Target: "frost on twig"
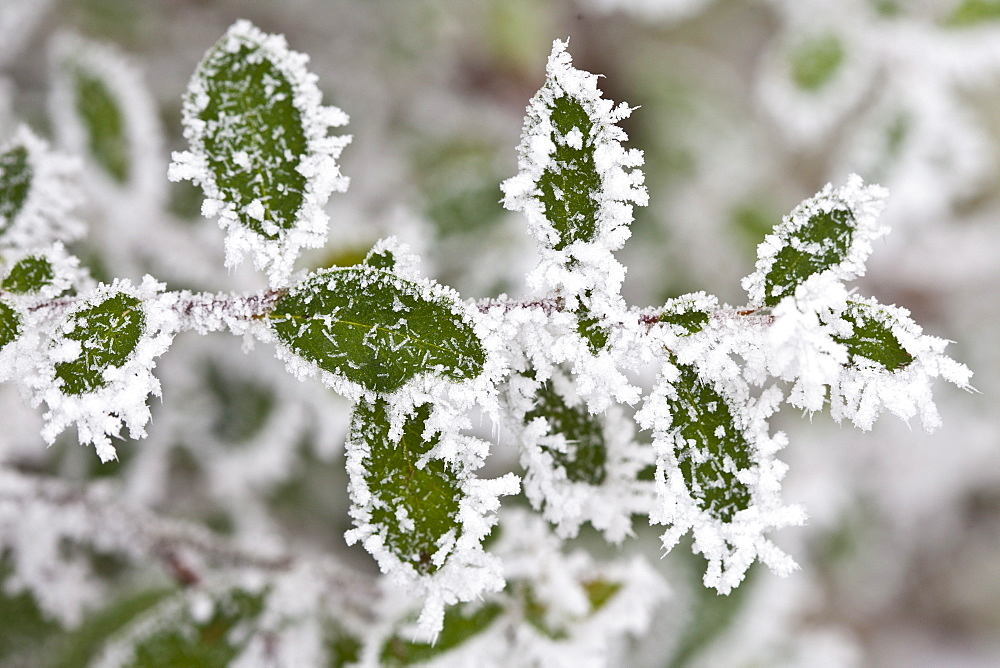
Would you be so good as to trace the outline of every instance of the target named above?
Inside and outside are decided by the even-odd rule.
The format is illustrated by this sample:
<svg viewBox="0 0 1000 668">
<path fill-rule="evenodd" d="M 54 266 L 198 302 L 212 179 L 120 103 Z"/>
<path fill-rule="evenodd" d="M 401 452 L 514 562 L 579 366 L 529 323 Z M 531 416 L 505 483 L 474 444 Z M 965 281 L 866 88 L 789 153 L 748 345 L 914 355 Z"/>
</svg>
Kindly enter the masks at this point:
<svg viewBox="0 0 1000 668">
<path fill-rule="evenodd" d="M 202 188 L 206 197 L 201 210 L 206 217 L 217 217 L 226 233 L 226 265 L 233 268 L 249 255 L 258 269 L 266 270 L 273 287 L 285 286 L 300 249 L 319 247 L 326 241 L 328 218 L 323 208 L 332 192 L 346 190 L 349 180 L 342 176 L 336 161 L 350 136 L 328 136 L 329 129 L 346 125 L 349 117 L 335 106 L 322 106 L 315 76 L 306 70 L 307 56 L 289 50 L 283 36 L 265 34 L 246 21 L 237 21 L 203 59 L 190 82 L 183 109 L 184 132 L 191 150 L 174 153 L 169 175 L 172 180 L 191 180 Z"/>
</svg>

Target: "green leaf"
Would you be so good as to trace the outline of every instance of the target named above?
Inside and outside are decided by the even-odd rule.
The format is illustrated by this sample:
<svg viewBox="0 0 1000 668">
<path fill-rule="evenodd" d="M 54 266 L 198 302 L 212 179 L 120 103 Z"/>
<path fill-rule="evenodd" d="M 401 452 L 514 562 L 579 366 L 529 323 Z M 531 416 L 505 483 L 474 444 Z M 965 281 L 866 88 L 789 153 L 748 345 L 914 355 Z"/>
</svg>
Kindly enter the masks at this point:
<svg viewBox="0 0 1000 668">
<path fill-rule="evenodd" d="M 587 306 L 581 305 L 575 313 L 578 321 L 577 328 L 578 333 L 585 339 L 592 354 L 596 354 L 607 347 L 610 336 L 610 330 L 603 324 L 599 318 L 595 317 Z M 591 295 L 588 291 L 587 298 Z"/>
<path fill-rule="evenodd" d="M 17 145 L 0 155 L 0 239 L 12 224 L 22 209 L 27 199 L 32 181 L 33 173 L 28 160 L 28 153 L 27 148 L 21 145 Z"/>
<path fill-rule="evenodd" d="M 546 217 L 556 230 L 559 238 L 553 247 L 559 251 L 575 241 L 589 242 L 595 238 L 597 231 L 597 213 L 599 205 L 594 196 L 601 191 L 601 179 L 594 162 L 593 154 L 595 149 L 590 118 L 582 104 L 571 96 L 564 94 L 553 101 L 550 107 L 553 130 L 551 138 L 555 146 L 549 166 L 537 181 Z M 567 139 L 567 135 L 577 129 L 582 135 L 580 148 L 574 148 Z"/>
<path fill-rule="evenodd" d="M 955 8 L 945 21 L 946 25 L 952 27 L 967 27 L 986 22 L 1000 19 L 1000 0 L 966 0 Z"/>
<path fill-rule="evenodd" d="M 338 626 L 329 631 L 325 641 L 327 651 L 329 668 L 345 668 L 359 664 L 363 647 L 362 641 L 358 638 L 345 631 Z"/>
<path fill-rule="evenodd" d="M 153 666 L 183 666 L 187 668 L 211 668 L 228 665 L 241 651 L 249 634 L 241 633 L 242 642 L 234 640 L 234 629 L 253 623 L 259 616 L 263 608 L 264 595 L 234 590 L 221 597 L 213 599 L 214 611 L 209 620 L 197 621 L 186 608 L 180 618 L 173 622 L 156 625 L 153 632 L 136 643 L 132 661 L 126 665 L 141 668 Z"/>
<path fill-rule="evenodd" d="M 909 365 L 915 359 L 903 346 L 893 333 L 891 327 L 893 317 L 869 304 L 850 301 L 848 308 L 841 316 L 853 326 L 853 335 L 833 338 L 846 346 L 852 361 L 858 357 L 870 360 L 890 370 L 899 370 Z"/>
<path fill-rule="evenodd" d="M 271 60 L 272 53 L 261 45 L 244 42 L 235 50 L 231 49 L 232 42 L 228 34 L 208 53 L 195 74 L 201 88 L 188 96 L 204 96 L 197 119 L 203 123 L 202 140 L 209 168 L 223 200 L 234 205 L 240 223 L 265 238 L 277 239 L 280 231 L 294 228 L 301 210 L 306 202 L 307 179 L 300 167 L 309 151 L 305 122 L 297 104 L 297 92 L 283 69 Z"/>
<path fill-rule="evenodd" d="M 737 471 L 750 468 L 751 445 L 736 424 L 729 405 L 725 398 L 709 384 L 702 381 L 694 367 L 675 363 L 680 375 L 673 385 L 675 393 L 668 400 L 679 466 L 690 493 L 707 512 L 724 522 L 730 521 L 737 512 L 748 508 L 751 500 L 750 491 L 736 476 Z"/>
<path fill-rule="evenodd" d="M 342 377 L 369 390 L 382 393 L 392 392 L 417 375 L 430 372 L 441 374 L 456 381 L 474 378 L 482 372 L 486 354 L 470 324 L 462 318 L 458 299 L 441 289 L 431 289 L 370 266 L 328 270 L 314 275 L 291 289 L 268 316 L 277 337 L 297 354 L 316 363 L 323 370 Z"/>
<path fill-rule="evenodd" d="M 561 434 L 565 437 L 567 450 L 563 452 L 541 445 L 542 449 L 549 453 L 556 464 L 564 469 L 569 480 L 594 485 L 601 485 L 606 478 L 607 452 L 602 425 L 597 416 L 591 415 L 584 404 L 573 407 L 568 406 L 562 396 L 555 390 L 551 381 L 546 381 L 537 392 L 534 408 L 525 415 L 525 423 L 542 416 L 548 422 L 550 434 Z"/>
<path fill-rule="evenodd" d="M 118 101 L 101 78 L 79 68 L 74 68 L 72 74 L 75 91 L 76 108 L 87 134 L 88 148 L 98 164 L 116 181 L 123 184 L 128 181 L 131 169 L 129 141 L 125 129 L 125 120 Z"/>
<path fill-rule="evenodd" d="M 459 646 L 487 630 L 504 610 L 500 603 L 490 602 L 482 604 L 474 605 L 464 603 L 449 607 L 445 612 L 443 628 L 433 644 L 413 641 L 398 633 L 389 638 L 384 645 L 380 654 L 380 666 L 406 666 L 428 662 L 438 656 Z"/>
<path fill-rule="evenodd" d="M 33 255 L 21 259 L 11 270 L 0 284 L 0 288 L 15 294 L 25 294 L 39 291 L 54 280 L 54 272 L 51 262 L 43 256 Z"/>
<path fill-rule="evenodd" d="M 709 323 L 710 317 L 709 311 L 703 310 L 699 304 L 692 300 L 683 297 L 670 300 L 658 317 L 657 322 L 678 327 L 683 331 L 685 336 L 695 334 L 703 330 L 705 326 Z"/>
<path fill-rule="evenodd" d="M 140 300 L 121 292 L 93 306 L 71 315 L 76 327 L 65 337 L 82 343 L 82 353 L 73 361 L 56 363 L 56 376 L 64 381 L 63 393 L 79 395 L 103 387 L 106 383 L 103 372 L 109 367 L 119 367 L 124 364 L 136 348 L 143 332 L 145 321 Z"/>
<path fill-rule="evenodd" d="M 852 243 L 856 220 L 850 209 L 842 206 L 828 211 L 818 211 L 800 229 L 789 232 L 765 277 L 764 305 L 771 307 L 777 305 L 783 297 L 794 293 L 795 289 L 808 278 L 842 262 L 846 258 Z"/>
<path fill-rule="evenodd" d="M 834 35 L 830 34 L 808 40 L 800 44 L 791 55 L 791 72 L 793 81 L 800 89 L 810 92 L 814 92 L 820 89 L 832 79 L 843 62 L 845 57 L 844 49 L 840 39 Z"/>
<path fill-rule="evenodd" d="M 594 579 L 582 583 L 591 607 L 591 614 L 596 613 L 608 603 L 622 588 L 622 583 L 599 579 Z"/>
<path fill-rule="evenodd" d="M 0 302 L 0 351 L 20 335 L 20 326 L 21 322 L 20 317 L 16 311 L 6 304 Z"/>
<path fill-rule="evenodd" d="M 366 473 L 364 478 L 372 497 L 370 522 L 382 538 L 387 548 L 403 562 L 411 564 L 417 572 L 426 575 L 438 570 L 431 557 L 440 549 L 439 541 L 451 532 L 456 539 L 461 529 L 459 507 L 463 492 L 460 477 L 452 464 L 433 458 L 418 467 L 418 462 L 438 444 L 438 434 L 425 441 L 423 435 L 426 421 L 430 415 L 430 404 L 421 405 L 406 421 L 399 441 L 390 440 L 390 425 L 387 402 L 380 399 L 372 403 L 363 400 L 356 406 L 351 427 L 351 442 L 368 448 L 363 463 Z M 400 521 L 404 514 L 408 521 Z"/>
</svg>

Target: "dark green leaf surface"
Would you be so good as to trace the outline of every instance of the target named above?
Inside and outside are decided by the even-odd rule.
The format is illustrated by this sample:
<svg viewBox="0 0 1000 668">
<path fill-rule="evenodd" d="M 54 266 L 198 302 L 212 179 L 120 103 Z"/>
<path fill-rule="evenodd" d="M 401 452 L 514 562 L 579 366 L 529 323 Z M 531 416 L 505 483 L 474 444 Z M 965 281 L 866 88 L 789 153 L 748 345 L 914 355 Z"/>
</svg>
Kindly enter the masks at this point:
<svg viewBox="0 0 1000 668">
<path fill-rule="evenodd" d="M 526 423 L 541 416 L 547 420 L 550 434 L 560 433 L 565 437 L 568 451 L 562 452 L 542 446 L 553 458 L 556 464 L 564 469 L 569 480 L 594 485 L 602 485 L 606 476 L 607 451 L 601 421 L 595 416 L 590 414 L 584 404 L 571 408 L 554 388 L 550 380 L 542 385 L 537 394 L 534 408 L 525 415 Z"/>
<path fill-rule="evenodd" d="M 846 320 L 853 326 L 853 334 L 847 337 L 834 337 L 838 342 L 845 345 L 852 360 L 859 357 L 873 361 L 890 370 L 896 370 L 904 368 L 910 364 L 914 358 L 902 345 L 892 332 L 890 326 L 875 317 L 875 307 L 868 304 L 853 302 L 842 316 Z"/>
<path fill-rule="evenodd" d="M 33 173 L 28 161 L 28 152 L 24 146 L 16 146 L 0 155 L 0 239 L 11 225 L 24 206 L 30 189 Z"/>
<path fill-rule="evenodd" d="M 269 239 L 278 238 L 279 231 L 293 228 L 304 203 L 307 181 L 298 168 L 307 153 L 308 143 L 301 113 L 294 103 L 295 91 L 285 75 L 259 46 L 244 45 L 235 52 L 226 51 L 224 44 L 230 38 L 225 36 L 203 62 L 195 76 L 201 78 L 208 103 L 197 116 L 205 123 L 203 140 L 209 166 L 223 200 L 234 205 L 240 224 Z M 262 219 L 248 214 L 247 206 L 256 201 L 262 205 Z"/>
<path fill-rule="evenodd" d="M 0 301 L 0 351 L 20 335 L 20 316 L 9 306 Z"/>
<path fill-rule="evenodd" d="M 300 283 L 279 301 L 269 316 L 273 328 L 279 339 L 303 357 L 316 363 L 320 368 L 376 392 L 391 393 L 417 375 L 429 372 L 439 373 L 457 381 L 474 378 L 482 372 L 486 353 L 472 329 L 455 311 L 457 304 L 450 298 L 431 295 L 425 287 L 368 266 L 322 271 Z"/>
<path fill-rule="evenodd" d="M 397 634 L 387 640 L 380 655 L 380 663 L 384 666 L 407 666 L 427 662 L 444 653 L 457 647 L 485 631 L 504 610 L 500 603 L 492 602 L 476 606 L 473 611 L 470 604 L 460 604 L 449 607 L 445 612 L 443 629 L 433 644 L 412 641 L 404 635 Z"/>
<path fill-rule="evenodd" d="M 439 550 L 438 541 L 450 531 L 458 538 L 461 527 L 458 515 L 462 494 L 460 477 L 451 464 L 432 458 L 421 468 L 416 467 L 418 460 L 436 446 L 440 437 L 436 435 L 426 442 L 422 436 L 431 406 L 426 404 L 416 409 L 416 413 L 407 419 L 401 439 L 396 443 L 389 439 L 390 424 L 385 400 L 373 402 L 359 401 L 352 418 L 351 441 L 368 445 L 369 451 L 363 462 L 367 473 L 365 480 L 373 497 L 370 521 L 389 549 L 402 561 L 411 564 L 420 574 L 429 574 L 438 570 L 430 558 Z M 403 527 L 399 517 L 402 510 L 414 524 L 411 528 Z"/>
<path fill-rule="evenodd" d="M 764 305 L 774 307 L 784 297 L 794 293 L 796 287 L 812 276 L 840 263 L 847 257 L 853 238 L 855 219 L 851 211 L 845 208 L 837 208 L 827 212 L 818 212 L 805 225 L 790 234 L 790 238 L 781 238 L 785 244 L 777 254 L 765 278 Z"/>
<path fill-rule="evenodd" d="M 72 73 L 75 89 L 75 97 L 77 112 L 86 131 L 89 150 L 96 161 L 116 182 L 125 183 L 129 178 L 131 166 L 129 144 L 125 126 L 125 120 L 117 99 L 112 95 L 104 81 L 80 69 L 75 69 Z"/>
<path fill-rule="evenodd" d="M 751 447 L 742 431 L 736 427 L 728 402 L 711 386 L 702 381 L 693 367 L 677 363 L 680 374 L 674 385 L 676 396 L 668 400 L 680 469 L 691 494 L 708 513 L 724 522 L 730 521 L 737 512 L 750 506 L 750 490 L 736 478 L 736 471 L 751 467 L 750 455 Z M 727 457 L 731 459 L 735 469 L 723 465 Z"/>
<path fill-rule="evenodd" d="M 559 237 L 553 248 L 559 250 L 576 241 L 590 242 L 596 237 L 598 202 L 594 197 L 600 190 L 602 184 L 593 159 L 594 141 L 591 136 L 592 123 L 584 107 L 570 95 L 563 95 L 554 101 L 551 111 L 551 119 L 554 129 L 551 137 L 556 147 L 551 159 L 551 166 L 539 177 L 538 185 L 547 220 L 555 227 Z M 582 133 L 582 148 L 574 148 L 567 143 L 566 135 L 575 129 Z"/>
<path fill-rule="evenodd" d="M 54 272 L 51 264 L 48 259 L 42 256 L 28 256 L 18 262 L 0 284 L 1 289 L 17 294 L 26 294 L 38 291 L 51 283 L 54 277 Z"/>
<path fill-rule="evenodd" d="M 73 361 L 58 363 L 55 368 L 56 376 L 64 381 L 63 393 L 77 395 L 92 391 L 105 385 L 104 372 L 109 366 L 119 367 L 126 362 L 137 346 L 143 331 L 145 320 L 140 301 L 123 293 L 118 293 L 96 305 L 78 312 L 72 316 L 76 324 L 75 329 L 66 337 L 82 343 L 82 354 Z"/>
</svg>

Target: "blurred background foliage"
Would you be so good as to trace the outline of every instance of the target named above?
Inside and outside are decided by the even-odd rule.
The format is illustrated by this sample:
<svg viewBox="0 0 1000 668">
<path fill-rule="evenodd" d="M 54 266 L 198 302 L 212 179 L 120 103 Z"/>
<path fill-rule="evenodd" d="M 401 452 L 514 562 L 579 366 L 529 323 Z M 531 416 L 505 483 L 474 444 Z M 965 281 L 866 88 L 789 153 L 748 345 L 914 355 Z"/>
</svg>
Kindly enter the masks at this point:
<svg viewBox="0 0 1000 668">
<path fill-rule="evenodd" d="M 735 305 L 746 301 L 738 280 L 753 268 L 756 244 L 797 202 L 854 171 L 890 187 L 892 235 L 875 251 L 862 291 L 909 308 L 928 332 L 957 341 L 951 353 L 976 371 L 977 396 L 937 387 L 945 427 L 931 436 L 886 419 L 869 435 L 784 411 L 776 426 L 789 432 L 787 501 L 805 503 L 811 522 L 777 536 L 803 567 L 786 581 L 760 572 L 728 599 L 699 587 L 700 567 L 680 548 L 659 564 L 675 592 L 647 636 L 628 648 L 633 665 L 912 665 L 993 666 L 1000 662 L 1000 427 L 995 408 L 1000 352 L 1000 3 L 989 0 L 687 0 L 465 1 L 315 0 L 68 0 L 52 2 L 0 56 L 0 132 L 10 133 L 16 118 L 51 136 L 49 38 L 65 29 L 115 45 L 141 70 L 159 114 L 165 146 L 156 157 L 164 176 L 170 150 L 181 149 L 179 100 L 202 53 L 238 18 L 248 18 L 267 32 L 284 33 L 293 49 L 309 54 L 326 100 L 350 113 L 353 141 L 341 160 L 352 188 L 330 203 L 331 243 L 308 258 L 313 266 L 352 265 L 382 236 L 395 233 L 423 257 L 422 271 L 472 298 L 520 293 L 534 253 L 522 219 L 501 208 L 499 182 L 513 173 L 525 104 L 541 84 L 552 39 L 568 37 L 576 66 L 600 74 L 604 96 L 639 107 L 623 124 L 633 146 L 644 150 L 651 206 L 636 212 L 633 237 L 619 257 L 629 270 L 624 293 L 631 304 L 653 305 L 690 290 L 706 290 Z M 323 388 L 297 382 L 263 349 L 245 358 L 229 340 L 182 338 L 158 366 L 165 390 L 146 441 L 118 445 L 120 462 L 104 465 L 68 438 L 45 450 L 33 414 L 6 388 L 0 389 L 0 462 L 73 480 L 113 479 L 127 499 L 249 542 L 282 537 L 342 555 L 364 569 L 374 569 L 368 556 L 342 544 L 348 521 L 341 451 L 348 406 Z M 176 288 L 249 289 L 261 284 L 251 273 L 226 274 L 215 224 L 200 220 L 198 193 L 187 185 L 171 184 L 166 210 L 150 211 L 118 197 L 89 203 L 85 213 L 98 241 L 77 250 L 98 277 L 153 273 Z M 84 665 L 107 639 L 184 585 L 92 552 L 81 556 L 107 585 L 107 594 L 76 630 L 64 632 L 24 594 L 9 591 L 0 597 L 0 665 Z M 206 620 L 185 619 L 141 641 L 140 665 L 221 665 L 234 655 L 233 620 L 259 613 L 259 602 L 237 591 Z M 169 245 L 110 253 L 102 231 L 122 217 L 142 242 L 149 221 L 193 238 L 201 256 L 177 255 Z M 656 555 L 656 532 L 639 526 L 624 550 Z M 105 168 L 121 183 L 127 162 L 106 136 Z M 350 635 L 332 635 L 335 661 L 350 661 L 359 650 Z M 513 448 L 498 448 L 493 470 L 516 468 Z M 614 553 L 585 531 L 579 542 Z M 102 90 L 84 90 L 100 114 Z M 115 134 L 113 112 L 100 126 Z"/>
</svg>

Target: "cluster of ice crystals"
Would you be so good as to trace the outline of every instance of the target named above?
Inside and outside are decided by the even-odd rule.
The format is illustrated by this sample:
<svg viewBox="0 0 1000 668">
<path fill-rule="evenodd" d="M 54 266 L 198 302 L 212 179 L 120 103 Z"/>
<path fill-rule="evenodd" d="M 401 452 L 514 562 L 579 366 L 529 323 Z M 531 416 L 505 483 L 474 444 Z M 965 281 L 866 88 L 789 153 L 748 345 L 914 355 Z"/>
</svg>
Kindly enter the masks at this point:
<svg viewBox="0 0 1000 668">
<path fill-rule="evenodd" d="M 30 180 L 23 203 L 9 221 L 0 212 L 0 249 L 32 249 L 48 245 L 55 241 L 72 242 L 83 235 L 84 227 L 74 212 L 83 199 L 77 181 L 80 175 L 81 167 L 78 159 L 52 151 L 44 140 L 40 139 L 26 126 L 20 126 L 11 139 L 0 148 L 0 156 L 22 148 L 26 153 L 26 170 L 24 176 Z"/>
<path fill-rule="evenodd" d="M 147 398 L 151 395 L 160 396 L 160 383 L 151 373 L 156 360 L 169 346 L 178 327 L 177 316 L 172 309 L 160 303 L 159 295 L 165 286 L 147 276 L 139 286 L 133 286 L 127 281 L 116 281 L 109 285 L 101 285 L 80 297 L 71 309 L 46 327 L 41 321 L 44 316 L 34 316 L 27 329 L 32 332 L 46 329 L 50 332 L 43 341 L 38 342 L 37 352 L 21 363 L 31 366 L 22 381 L 30 394 L 33 405 L 46 404 L 42 437 L 51 444 L 60 433 L 70 426 L 77 425 L 80 444 L 93 443 L 101 460 L 105 462 L 117 458 L 110 438 L 119 436 L 124 426 L 132 437 L 144 437 L 150 414 Z M 125 294 L 140 301 L 145 323 L 137 346 L 121 367 L 109 366 L 101 371 L 105 385 L 80 394 L 66 394 L 62 388 L 62 380 L 56 377 L 56 364 L 77 358 L 81 352 L 80 342 L 62 338 L 76 327 L 85 325 L 75 322 L 74 315 L 117 294 Z"/>
<path fill-rule="evenodd" d="M 348 115 L 334 106 L 323 106 L 315 75 L 306 70 L 307 56 L 290 50 L 283 35 L 267 35 L 244 19 L 233 24 L 220 44 L 221 53 L 236 53 L 247 47 L 250 62 L 266 60 L 288 81 L 293 93 L 292 105 L 300 113 L 307 144 L 305 154 L 294 158 L 298 160 L 297 171 L 306 178 L 306 188 L 292 228 L 267 230 L 273 238 L 268 238 L 240 224 L 235 204 L 226 199 L 209 164 L 212 160 L 231 161 L 235 171 L 248 159 L 246 155 L 220 156 L 208 155 L 205 146 L 205 123 L 198 118 L 209 103 L 205 78 L 217 75 L 210 52 L 191 81 L 183 110 L 185 134 L 192 150 L 174 153 L 168 176 L 173 180 L 191 180 L 202 187 L 206 198 L 201 212 L 207 217 L 218 216 L 221 227 L 226 230 L 226 265 L 231 268 L 239 264 L 246 255 L 251 257 L 256 268 L 267 271 L 272 286 L 286 285 L 300 249 L 320 247 L 325 242 L 328 228 L 328 217 L 323 208 L 332 193 L 345 191 L 350 181 L 340 173 L 337 159 L 351 138 L 347 136 L 328 136 L 328 130 L 348 124 Z M 256 199 L 245 213 L 252 216 L 254 207 L 261 207 Z"/>
</svg>

